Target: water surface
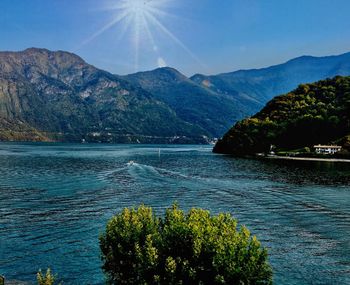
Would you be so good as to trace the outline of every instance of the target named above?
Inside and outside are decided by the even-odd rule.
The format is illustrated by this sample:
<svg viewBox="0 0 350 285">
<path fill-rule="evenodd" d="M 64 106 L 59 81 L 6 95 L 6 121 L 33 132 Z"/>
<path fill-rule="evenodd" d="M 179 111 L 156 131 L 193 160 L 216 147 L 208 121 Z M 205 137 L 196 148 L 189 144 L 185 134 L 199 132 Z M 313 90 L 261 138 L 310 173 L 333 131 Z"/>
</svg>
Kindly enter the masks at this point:
<svg viewBox="0 0 350 285">
<path fill-rule="evenodd" d="M 338 163 L 248 160 L 212 154 L 210 146 L 157 146 L 101 145 L 34 144 L 1 143 L 0 151 L 0 273 L 11 279 L 23 280 L 33 284 L 37 269 L 51 267 L 63 280 L 65 284 L 104 284 L 99 255 L 98 237 L 110 217 L 123 208 L 144 203 L 154 207 L 159 215 L 176 200 L 182 208 L 203 207 L 217 213 L 222 211 L 231 213 L 250 229 L 269 250 L 275 284 L 350 284 L 350 164 Z M 130 160 L 135 161 L 134 165 L 127 165 Z"/>
</svg>

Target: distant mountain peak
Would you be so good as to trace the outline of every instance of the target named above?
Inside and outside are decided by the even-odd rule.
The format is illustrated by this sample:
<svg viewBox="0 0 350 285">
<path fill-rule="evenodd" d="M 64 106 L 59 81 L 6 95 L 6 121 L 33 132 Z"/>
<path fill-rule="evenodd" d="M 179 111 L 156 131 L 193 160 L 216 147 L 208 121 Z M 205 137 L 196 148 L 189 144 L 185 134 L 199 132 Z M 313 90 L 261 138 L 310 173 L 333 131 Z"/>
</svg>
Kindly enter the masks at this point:
<svg viewBox="0 0 350 285">
<path fill-rule="evenodd" d="M 32 83 L 41 79 L 43 75 L 54 80 L 60 80 L 66 84 L 69 84 L 73 83 L 79 85 L 83 83 L 86 77 L 91 75 L 98 70 L 98 69 L 86 63 L 82 58 L 75 54 L 63 51 L 52 51 L 41 48 L 29 48 L 25 50 L 16 52 L 0 52 L 0 74 L 6 74 L 9 76 L 24 77 L 31 81 Z"/>
<path fill-rule="evenodd" d="M 160 67 L 155 69 L 156 72 L 157 70 L 160 71 L 171 72 L 180 73 L 178 70 L 172 67 L 168 67 L 169 66 L 165 67 Z"/>
<path fill-rule="evenodd" d="M 24 53 L 54 53 L 58 51 L 52 51 L 45 48 L 31 47 L 26 49 L 22 51 L 17 52 L 19 53 L 23 52 Z"/>
<path fill-rule="evenodd" d="M 284 63 L 284 64 L 304 62 L 322 60 L 331 60 L 336 58 L 341 59 L 346 58 L 350 58 L 350 52 L 346 52 L 348 53 L 345 53 L 337 55 L 319 56 L 304 55 L 299 57 L 294 58 Z"/>
<path fill-rule="evenodd" d="M 176 69 L 172 67 L 160 67 L 155 69 L 151 71 L 148 71 L 154 73 L 159 73 L 173 75 L 184 77 L 188 78 L 186 76 L 181 73 L 181 72 Z"/>
<path fill-rule="evenodd" d="M 61 65 L 65 66 L 82 65 L 88 65 L 83 59 L 76 54 L 64 51 L 51 51 L 47 49 L 41 48 L 37 48 L 33 47 L 21 51 L 11 52 L 5 51 L 7 52 L 0 52 L 1 61 L 12 61 L 13 64 L 17 63 L 18 64 L 37 65 L 41 65 L 54 64 L 58 66 Z"/>
<path fill-rule="evenodd" d="M 134 74 L 127 75 L 126 77 L 131 78 L 136 78 L 136 77 L 144 81 L 146 80 L 148 82 L 153 82 L 154 84 L 158 84 L 162 82 L 177 81 L 187 81 L 193 83 L 190 79 L 174 68 L 170 67 L 160 67 L 162 68 L 157 68 L 153 70 L 149 71 L 138 72 Z"/>
<path fill-rule="evenodd" d="M 205 143 L 209 134 L 205 130 L 182 119 L 166 104 L 155 99 L 143 89 L 131 84 L 120 77 L 94 67 L 88 64 L 77 55 L 62 51 L 50 51 L 46 49 L 31 48 L 18 52 L 6 52 L 0 53 L 0 140 L 48 140 L 79 141 L 83 140 L 95 142 L 156 142 L 161 143 L 178 142 Z"/>
<path fill-rule="evenodd" d="M 64 55 L 71 56 L 77 58 L 78 58 L 83 61 L 84 61 L 81 57 L 74 53 L 66 51 L 60 50 L 51 50 L 44 48 L 31 47 L 26 49 L 25 50 L 16 52 L 16 53 L 35 54 L 41 54 L 60 55 Z"/>
</svg>

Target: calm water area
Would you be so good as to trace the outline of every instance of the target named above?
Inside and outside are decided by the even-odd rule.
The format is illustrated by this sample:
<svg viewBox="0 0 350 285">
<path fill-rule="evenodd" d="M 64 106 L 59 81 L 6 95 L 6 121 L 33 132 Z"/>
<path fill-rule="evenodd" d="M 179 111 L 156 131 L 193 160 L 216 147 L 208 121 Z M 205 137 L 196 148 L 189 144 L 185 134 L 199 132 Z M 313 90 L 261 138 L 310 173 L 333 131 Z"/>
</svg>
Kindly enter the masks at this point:
<svg viewBox="0 0 350 285">
<path fill-rule="evenodd" d="M 176 200 L 182 208 L 202 207 L 210 210 L 214 213 L 229 212 L 252 231 L 269 251 L 269 259 L 274 271 L 274 284 L 350 284 L 350 163 L 342 163 L 241 159 L 213 154 L 210 146 L 117 145 L 0 143 L 0 274 L 11 280 L 20 280 L 34 285 L 37 269 L 51 267 L 65 284 L 105 284 L 101 266 L 98 237 L 111 217 L 125 207 L 136 206 L 142 203 L 153 207 L 159 215 Z"/>
</svg>

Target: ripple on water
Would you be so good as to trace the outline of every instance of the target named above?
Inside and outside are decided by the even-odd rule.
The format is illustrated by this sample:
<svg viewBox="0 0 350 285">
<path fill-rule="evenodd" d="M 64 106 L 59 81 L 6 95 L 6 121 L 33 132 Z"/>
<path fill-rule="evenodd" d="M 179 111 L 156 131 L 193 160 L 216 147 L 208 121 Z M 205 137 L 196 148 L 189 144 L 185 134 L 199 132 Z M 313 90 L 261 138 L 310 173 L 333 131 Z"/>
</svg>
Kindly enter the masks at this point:
<svg viewBox="0 0 350 285">
<path fill-rule="evenodd" d="M 20 279 L 31 282 L 38 268 L 52 267 L 69 284 L 104 284 L 99 256 L 98 237 L 110 217 L 123 208 L 143 203 L 153 206 L 157 213 L 161 213 L 176 200 L 185 209 L 195 206 L 210 209 L 213 213 L 230 212 L 249 228 L 269 249 L 271 262 L 274 268 L 276 284 L 350 284 L 349 274 L 350 244 L 348 234 L 350 230 L 350 167 L 343 165 L 338 165 L 234 159 L 229 157 L 213 155 L 208 147 L 198 146 L 137 146 L 41 144 L 0 144 L 0 247 L 0 271 L 11 279 Z"/>
</svg>

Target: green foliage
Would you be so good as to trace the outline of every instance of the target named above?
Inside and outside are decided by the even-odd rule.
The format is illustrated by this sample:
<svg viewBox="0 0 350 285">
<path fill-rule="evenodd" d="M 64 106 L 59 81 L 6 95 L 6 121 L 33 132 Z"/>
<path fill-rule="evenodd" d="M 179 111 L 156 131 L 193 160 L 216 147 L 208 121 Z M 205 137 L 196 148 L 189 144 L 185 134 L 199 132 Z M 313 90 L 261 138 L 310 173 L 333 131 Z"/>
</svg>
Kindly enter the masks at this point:
<svg viewBox="0 0 350 285">
<path fill-rule="evenodd" d="M 309 84 L 305 84 L 301 85 L 295 90 L 285 95 L 276 97 L 272 100 L 258 113 L 252 117 L 237 123 L 223 138 L 216 146 L 214 150 L 217 152 L 239 154 L 249 154 L 261 152 L 269 152 L 270 145 L 274 145 L 279 149 L 296 149 L 306 147 L 311 147 L 315 144 L 322 143 L 329 143 L 350 134 L 350 77 L 338 77 Z"/>
<path fill-rule="evenodd" d="M 56 276 L 52 274 L 50 268 L 48 268 L 44 276 L 40 268 L 39 272 L 37 274 L 37 279 L 38 285 L 54 285 L 56 280 Z"/>
<path fill-rule="evenodd" d="M 255 236 L 251 236 L 249 231 L 244 227 L 237 229 L 237 221 L 228 214 L 211 215 L 209 211 L 198 209 L 192 209 L 186 214 L 175 205 L 167 210 L 164 218 L 159 218 L 154 215 L 151 208 L 142 205 L 137 209 L 125 209 L 110 220 L 106 227 L 106 231 L 100 238 L 100 245 L 102 253 L 103 268 L 110 284 L 272 284 L 272 272 L 267 260 L 267 250 L 262 248 Z"/>
</svg>

